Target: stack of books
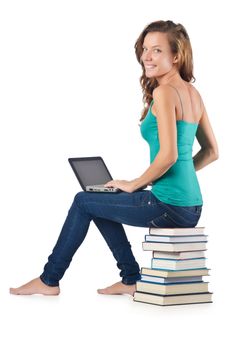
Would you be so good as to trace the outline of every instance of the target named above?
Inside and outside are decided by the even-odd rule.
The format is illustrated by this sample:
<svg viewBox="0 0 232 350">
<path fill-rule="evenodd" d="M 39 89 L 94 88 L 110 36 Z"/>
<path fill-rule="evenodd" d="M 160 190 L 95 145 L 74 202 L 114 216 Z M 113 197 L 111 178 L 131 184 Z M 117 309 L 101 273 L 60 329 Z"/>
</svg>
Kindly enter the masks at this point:
<svg viewBox="0 0 232 350">
<path fill-rule="evenodd" d="M 204 234 L 204 227 L 196 227 L 192 228 L 149 228 L 149 235 L 145 235 L 145 240 L 142 245 L 144 251 L 152 251 L 151 268 L 141 267 L 141 279 L 136 282 L 136 289 L 133 300 L 135 301 L 165 306 L 168 305 L 193 304 L 198 303 L 212 303 L 212 293 L 208 291 L 208 282 L 203 281 L 203 276 L 209 276 L 209 270 L 206 266 L 206 259 L 205 255 L 207 239 L 207 235 Z"/>
</svg>

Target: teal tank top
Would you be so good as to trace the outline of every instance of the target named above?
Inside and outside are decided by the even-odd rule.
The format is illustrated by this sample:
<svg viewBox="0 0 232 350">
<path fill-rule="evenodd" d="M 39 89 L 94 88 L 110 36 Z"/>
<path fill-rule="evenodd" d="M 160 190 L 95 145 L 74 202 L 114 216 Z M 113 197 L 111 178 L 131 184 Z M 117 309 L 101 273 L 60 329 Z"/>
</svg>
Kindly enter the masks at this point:
<svg viewBox="0 0 232 350">
<path fill-rule="evenodd" d="M 178 158 L 175 164 L 169 168 L 167 172 L 153 182 L 151 191 L 159 200 L 165 203 L 178 206 L 188 206 L 203 205 L 202 196 L 195 169 L 192 157 L 192 148 L 198 125 L 198 123 L 193 123 L 182 120 L 176 120 L 177 128 L 177 136 Z M 143 120 L 140 127 L 142 137 L 148 142 L 150 149 L 150 163 L 152 163 L 158 152 L 160 147 L 158 133 L 158 128 L 156 116 L 152 113 L 151 108 L 154 101 L 152 101 L 147 114 Z"/>
</svg>

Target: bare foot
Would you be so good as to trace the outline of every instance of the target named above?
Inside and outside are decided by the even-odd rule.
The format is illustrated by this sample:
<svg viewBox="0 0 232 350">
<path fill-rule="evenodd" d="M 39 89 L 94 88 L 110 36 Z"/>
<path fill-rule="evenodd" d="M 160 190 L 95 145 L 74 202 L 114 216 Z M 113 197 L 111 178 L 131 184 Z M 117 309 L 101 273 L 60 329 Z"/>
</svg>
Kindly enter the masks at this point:
<svg viewBox="0 0 232 350">
<path fill-rule="evenodd" d="M 126 285 L 121 282 L 118 282 L 106 288 L 102 289 L 98 289 L 97 292 L 100 294 L 111 294 L 109 295 L 116 294 L 129 294 L 133 296 L 136 289 L 136 284 L 130 285 Z"/>
<path fill-rule="evenodd" d="M 25 295 L 40 294 L 52 296 L 53 295 L 58 295 L 60 292 L 60 288 L 58 287 L 51 287 L 43 283 L 41 279 L 39 278 L 37 278 L 32 280 L 26 284 L 18 288 L 10 288 L 10 294 L 19 295 Z"/>
</svg>

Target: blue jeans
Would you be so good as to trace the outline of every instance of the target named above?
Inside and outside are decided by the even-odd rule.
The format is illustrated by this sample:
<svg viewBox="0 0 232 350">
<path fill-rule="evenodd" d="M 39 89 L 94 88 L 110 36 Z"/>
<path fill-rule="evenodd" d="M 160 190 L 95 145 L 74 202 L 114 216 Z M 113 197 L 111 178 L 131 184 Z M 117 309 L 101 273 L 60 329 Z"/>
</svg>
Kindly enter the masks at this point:
<svg viewBox="0 0 232 350">
<path fill-rule="evenodd" d="M 73 256 L 85 238 L 91 221 L 93 220 L 109 247 L 113 255 L 117 262 L 117 266 L 121 271 L 122 283 L 129 285 L 133 284 L 140 279 L 140 268 L 133 255 L 130 243 L 127 238 L 123 224 L 139 227 L 195 227 L 201 215 L 202 205 L 188 207 L 170 205 L 162 202 L 149 190 L 141 190 L 130 193 L 125 192 L 113 193 L 100 193 L 86 192 L 82 191 L 76 194 L 55 246 L 44 267 L 44 271 L 40 277 L 43 282 L 50 286 L 58 286 L 60 281 L 71 262 Z"/>
</svg>

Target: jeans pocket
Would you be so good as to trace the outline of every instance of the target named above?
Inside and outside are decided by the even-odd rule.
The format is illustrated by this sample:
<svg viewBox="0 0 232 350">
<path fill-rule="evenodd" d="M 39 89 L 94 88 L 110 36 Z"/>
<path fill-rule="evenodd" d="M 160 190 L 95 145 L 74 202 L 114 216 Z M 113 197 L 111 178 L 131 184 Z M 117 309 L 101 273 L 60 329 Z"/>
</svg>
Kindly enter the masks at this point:
<svg viewBox="0 0 232 350">
<path fill-rule="evenodd" d="M 137 196 L 135 205 L 136 203 L 139 206 L 156 205 L 156 203 L 154 199 L 151 191 L 147 190 L 143 190 L 139 192 L 138 193 L 138 198 Z"/>
<path fill-rule="evenodd" d="M 178 228 L 191 227 L 195 227 L 198 221 L 200 216 L 198 217 L 193 218 L 191 221 L 184 218 L 182 218 L 179 214 L 178 216 L 172 213 L 164 212 L 163 214 L 155 218 L 149 222 L 149 226 L 151 227 L 162 228 Z"/>
<path fill-rule="evenodd" d="M 202 209 L 202 205 L 198 205 L 200 206 L 185 207 L 181 207 L 181 209 L 183 212 L 188 214 L 188 213 L 192 215 L 197 215 L 195 216 L 201 215 Z"/>
</svg>

